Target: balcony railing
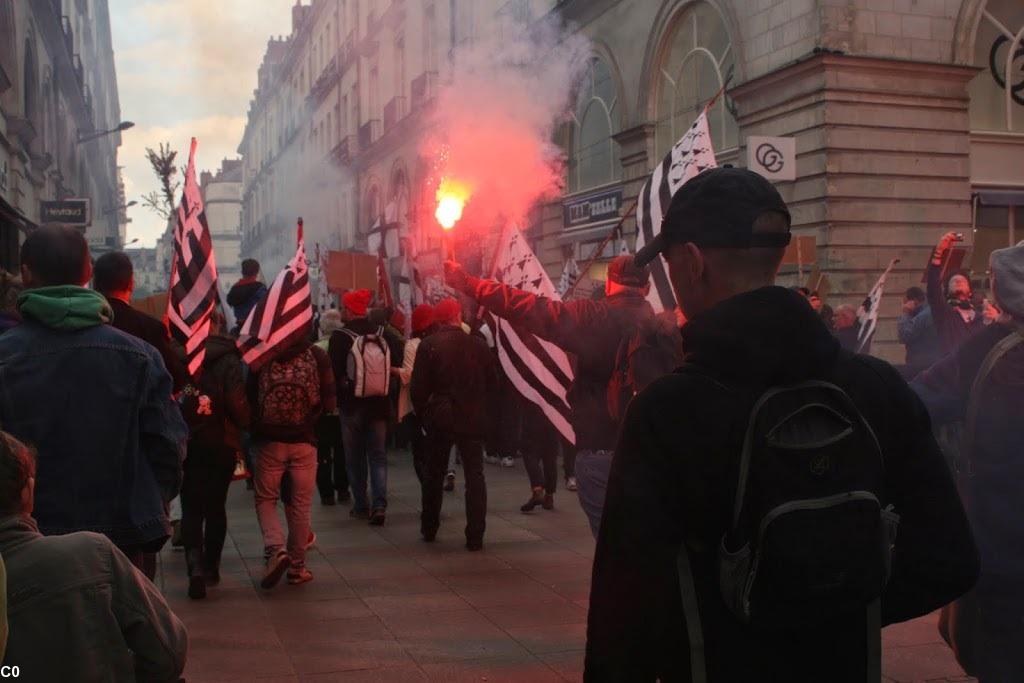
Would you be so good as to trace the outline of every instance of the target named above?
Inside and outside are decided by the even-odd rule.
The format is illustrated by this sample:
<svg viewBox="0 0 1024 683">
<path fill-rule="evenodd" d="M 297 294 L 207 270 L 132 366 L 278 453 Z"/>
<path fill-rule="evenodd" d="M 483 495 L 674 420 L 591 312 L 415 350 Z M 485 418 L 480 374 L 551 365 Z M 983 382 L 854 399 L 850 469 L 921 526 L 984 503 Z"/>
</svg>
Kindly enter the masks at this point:
<svg viewBox="0 0 1024 683">
<path fill-rule="evenodd" d="M 353 136 L 349 135 L 342 138 L 338 144 L 332 149 L 331 154 L 332 159 L 338 164 L 342 166 L 350 164 L 354 151 L 354 141 Z"/>
<path fill-rule="evenodd" d="M 383 130 L 386 132 L 401 120 L 406 115 L 405 106 L 405 96 L 396 96 L 390 100 L 384 108 L 383 119 Z"/>
<path fill-rule="evenodd" d="M 367 150 L 380 136 L 380 121 L 376 119 L 366 121 L 359 129 L 358 133 L 360 150 Z"/>
<path fill-rule="evenodd" d="M 411 82 L 411 110 L 414 111 L 424 106 L 435 96 L 437 77 L 437 73 L 432 71 L 426 71 Z"/>
</svg>

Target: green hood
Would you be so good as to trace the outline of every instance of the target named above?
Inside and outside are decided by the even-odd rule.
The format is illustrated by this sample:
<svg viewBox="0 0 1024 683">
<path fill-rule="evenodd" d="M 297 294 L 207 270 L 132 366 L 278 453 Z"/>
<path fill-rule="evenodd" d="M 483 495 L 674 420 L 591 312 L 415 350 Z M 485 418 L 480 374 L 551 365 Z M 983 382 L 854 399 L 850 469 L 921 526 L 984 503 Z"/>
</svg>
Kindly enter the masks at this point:
<svg viewBox="0 0 1024 683">
<path fill-rule="evenodd" d="M 23 316 L 34 320 L 52 329 L 66 331 L 83 329 L 110 322 L 113 318 L 113 312 L 107 300 L 99 293 L 83 287 L 73 286 L 54 286 L 26 290 L 18 298 L 18 308 Z"/>
</svg>

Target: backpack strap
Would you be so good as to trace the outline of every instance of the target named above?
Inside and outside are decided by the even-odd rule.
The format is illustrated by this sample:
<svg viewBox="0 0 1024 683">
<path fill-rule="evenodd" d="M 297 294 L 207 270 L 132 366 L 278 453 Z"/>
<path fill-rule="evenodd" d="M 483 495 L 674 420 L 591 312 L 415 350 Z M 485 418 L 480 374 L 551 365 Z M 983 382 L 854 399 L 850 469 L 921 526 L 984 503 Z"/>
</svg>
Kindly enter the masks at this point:
<svg viewBox="0 0 1024 683">
<path fill-rule="evenodd" d="M 963 459 L 965 459 L 967 472 L 960 475 L 969 478 L 973 477 L 972 453 L 975 443 L 975 436 L 978 413 L 979 413 L 983 386 L 997 363 L 1010 351 L 1020 344 L 1024 342 L 1024 327 L 1017 325 L 1011 333 L 997 343 L 989 352 L 984 359 L 972 383 L 968 399 L 962 448 Z M 966 494 L 969 490 L 965 485 L 961 494 Z M 965 499 L 965 505 L 969 501 Z"/>
<path fill-rule="evenodd" d="M 689 655 L 692 683 L 706 683 L 707 679 L 702 625 L 694 580 L 689 558 L 686 542 L 682 541 L 677 556 L 677 567 L 682 607 L 689 644 Z"/>
</svg>

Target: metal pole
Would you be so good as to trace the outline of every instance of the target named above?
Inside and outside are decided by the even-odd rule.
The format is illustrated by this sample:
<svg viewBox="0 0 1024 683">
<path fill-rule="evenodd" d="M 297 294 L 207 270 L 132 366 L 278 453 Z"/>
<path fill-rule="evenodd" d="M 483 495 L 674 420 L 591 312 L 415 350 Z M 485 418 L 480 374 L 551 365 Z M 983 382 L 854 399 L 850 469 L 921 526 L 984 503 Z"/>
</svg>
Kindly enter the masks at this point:
<svg viewBox="0 0 1024 683">
<path fill-rule="evenodd" d="M 588 272 L 593 265 L 600 256 L 605 247 L 615 234 L 619 232 L 625 220 L 634 214 L 639 201 L 639 195 L 634 200 L 627 212 L 623 215 L 594 251 L 591 256 L 580 270 L 580 274 L 571 285 L 562 298 L 566 301 L 570 299 L 583 275 Z"/>
</svg>

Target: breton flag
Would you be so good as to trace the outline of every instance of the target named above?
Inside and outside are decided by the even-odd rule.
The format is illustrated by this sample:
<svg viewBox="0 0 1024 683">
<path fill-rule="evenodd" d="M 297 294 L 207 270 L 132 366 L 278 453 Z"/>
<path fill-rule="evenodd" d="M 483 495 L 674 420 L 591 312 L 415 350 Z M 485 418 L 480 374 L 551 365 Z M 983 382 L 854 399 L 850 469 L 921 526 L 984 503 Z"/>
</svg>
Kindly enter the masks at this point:
<svg viewBox="0 0 1024 683">
<path fill-rule="evenodd" d="M 210 328 L 210 316 L 218 302 L 217 271 L 210 232 L 207 224 L 201 192 L 195 177 L 194 158 L 197 144 L 196 139 L 192 138 L 181 200 L 176 213 L 171 271 L 170 290 L 167 307 L 167 318 L 172 334 L 185 347 L 187 368 L 193 379 L 199 376 L 205 357 L 205 344 Z"/>
<path fill-rule="evenodd" d="M 575 434 L 571 424 L 571 411 L 566 396 L 573 379 L 573 372 L 566 353 L 553 344 L 518 329 L 502 318 L 487 312 L 487 323 L 493 333 L 500 363 L 506 375 L 522 396 L 537 405 L 563 437 L 571 443 L 575 443 Z M 496 277 L 502 283 L 555 300 L 561 300 L 546 272 L 517 228 L 512 225 L 508 230 L 498 255 Z"/>
<path fill-rule="evenodd" d="M 888 275 L 900 259 L 891 259 L 889 264 L 878 280 L 857 312 L 857 317 L 860 325 L 857 337 L 858 342 L 857 353 L 864 353 L 869 346 L 877 325 L 881 300 Z"/>
<path fill-rule="evenodd" d="M 654 171 L 640 191 L 636 213 L 636 221 L 638 226 L 636 247 L 638 251 L 660 233 L 662 219 L 675 192 L 690 179 L 705 170 L 717 166 L 707 120 L 707 107 L 688 130 Z M 676 303 L 663 258 L 659 257 L 649 264 L 653 284 L 648 299 L 657 312 L 675 309 Z"/>
<path fill-rule="evenodd" d="M 564 265 L 563 269 L 557 289 L 557 292 L 560 298 L 569 290 L 580 276 L 580 270 L 575 258 L 570 256 Z"/>
<path fill-rule="evenodd" d="M 276 277 L 269 291 L 262 301 L 256 305 L 241 328 L 237 344 L 244 362 L 254 371 L 258 371 L 279 349 L 286 349 L 298 340 L 309 335 L 313 319 L 308 268 L 305 254 L 302 219 L 298 218 L 297 228 L 297 249 L 294 257 Z"/>
</svg>

